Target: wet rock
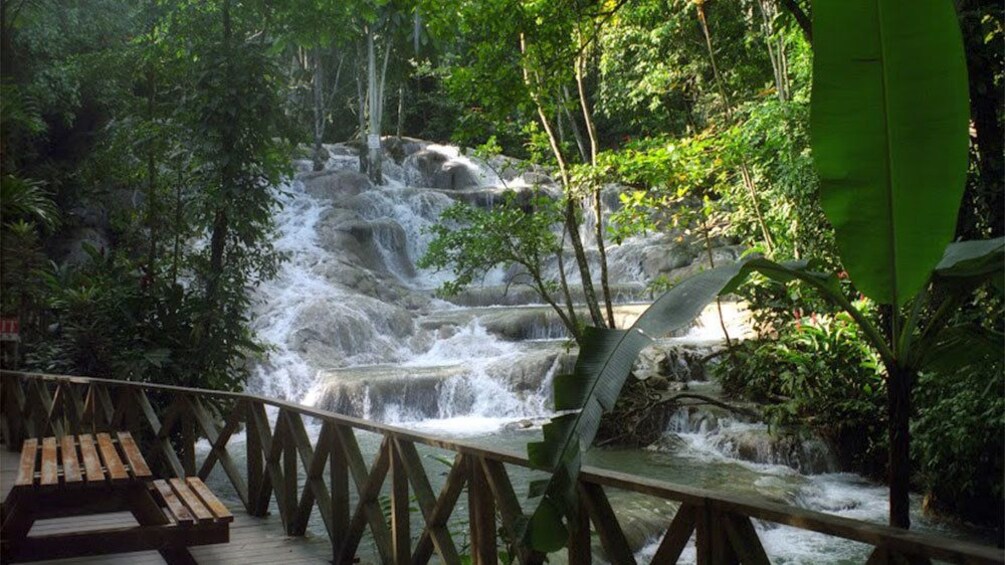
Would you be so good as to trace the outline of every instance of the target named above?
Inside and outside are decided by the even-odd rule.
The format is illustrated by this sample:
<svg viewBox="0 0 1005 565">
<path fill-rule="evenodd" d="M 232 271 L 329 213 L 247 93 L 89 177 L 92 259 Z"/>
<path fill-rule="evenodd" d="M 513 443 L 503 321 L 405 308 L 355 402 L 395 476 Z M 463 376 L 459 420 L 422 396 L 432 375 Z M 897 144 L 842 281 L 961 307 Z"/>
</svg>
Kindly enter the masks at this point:
<svg viewBox="0 0 1005 565">
<path fill-rule="evenodd" d="M 519 392 L 532 392 L 540 389 L 545 376 L 554 365 L 559 352 L 554 350 L 549 351 L 532 351 L 516 359 L 506 359 L 490 364 L 486 370 L 488 374 L 505 382 L 509 389 Z"/>
<path fill-rule="evenodd" d="M 318 224 L 318 242 L 321 247 L 330 251 L 344 261 L 373 270 L 400 274 L 409 278 L 415 275 L 414 267 L 408 255 L 408 241 L 404 229 L 395 221 L 387 219 L 369 220 L 361 218 L 356 212 L 339 207 L 328 211 Z"/>
<path fill-rule="evenodd" d="M 445 155 L 437 152 L 423 149 L 408 156 L 402 164 L 404 170 L 407 183 L 412 186 L 434 188 L 448 190 L 458 190 L 478 186 L 477 174 L 463 163 L 452 161 Z"/>
<path fill-rule="evenodd" d="M 669 248 L 662 246 L 654 246 L 644 250 L 642 255 L 641 262 L 642 269 L 648 276 L 653 278 L 663 275 L 667 275 L 676 269 L 680 269 L 688 266 L 692 264 L 696 257 L 694 253 L 686 249 L 680 248 Z"/>
<path fill-rule="evenodd" d="M 384 150 L 392 159 L 398 163 L 402 163 L 404 159 L 413 154 L 425 149 L 430 144 L 424 140 L 408 137 L 397 137 L 389 136 L 382 139 L 382 145 Z"/>
<path fill-rule="evenodd" d="M 649 378 L 646 382 L 650 389 L 662 392 L 670 390 L 670 384 L 668 380 L 664 377 L 657 375 Z"/>
<path fill-rule="evenodd" d="M 529 185 L 548 185 L 555 184 L 555 181 L 549 176 L 543 172 L 531 171 L 525 171 L 520 176 L 525 183 Z"/>
<path fill-rule="evenodd" d="M 60 237 L 53 245 L 56 257 L 60 258 L 60 261 L 66 264 L 77 266 L 85 264 L 91 260 L 90 255 L 84 248 L 88 246 L 99 252 L 107 252 L 110 248 L 110 241 L 107 235 L 101 230 L 91 227 L 72 228 Z"/>
<path fill-rule="evenodd" d="M 400 341 L 410 336 L 414 330 L 413 318 L 407 311 L 396 306 L 363 296 L 356 295 L 350 300 L 337 296 L 318 298 L 301 307 L 291 325 L 291 331 L 287 340 L 290 349 L 299 353 L 313 365 L 319 367 L 344 365 L 347 358 L 385 358 L 393 355 Z"/>
<path fill-rule="evenodd" d="M 301 173 L 296 177 L 303 182 L 307 193 L 315 197 L 330 200 L 340 200 L 347 196 L 354 196 L 371 189 L 373 185 L 366 176 L 356 171 L 346 169 Z"/>
</svg>

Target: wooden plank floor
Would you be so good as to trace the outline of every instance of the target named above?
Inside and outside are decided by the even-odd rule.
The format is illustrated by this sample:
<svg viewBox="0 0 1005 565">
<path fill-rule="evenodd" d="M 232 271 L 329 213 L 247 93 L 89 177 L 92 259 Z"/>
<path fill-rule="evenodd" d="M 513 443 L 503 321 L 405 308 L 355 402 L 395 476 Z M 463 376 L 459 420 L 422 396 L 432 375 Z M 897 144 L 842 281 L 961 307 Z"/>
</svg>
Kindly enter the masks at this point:
<svg viewBox="0 0 1005 565">
<path fill-rule="evenodd" d="M 242 508 L 230 508 L 236 518 L 230 527 L 230 543 L 195 547 L 191 548 L 191 553 L 198 562 L 204 564 L 227 563 L 238 563 L 242 565 L 331 563 L 331 548 L 327 537 L 302 537 L 290 538 L 285 536 L 278 516 L 272 515 L 265 518 L 250 517 Z M 130 513 L 116 513 L 38 521 L 31 530 L 32 534 L 79 531 L 137 524 Z M 121 554 L 38 562 L 64 565 L 75 564 L 94 564 L 149 565 L 166 563 L 156 551 Z M 15 478 L 18 454 L 7 451 L 6 446 L 0 445 L 0 492 L 5 499 Z"/>
</svg>

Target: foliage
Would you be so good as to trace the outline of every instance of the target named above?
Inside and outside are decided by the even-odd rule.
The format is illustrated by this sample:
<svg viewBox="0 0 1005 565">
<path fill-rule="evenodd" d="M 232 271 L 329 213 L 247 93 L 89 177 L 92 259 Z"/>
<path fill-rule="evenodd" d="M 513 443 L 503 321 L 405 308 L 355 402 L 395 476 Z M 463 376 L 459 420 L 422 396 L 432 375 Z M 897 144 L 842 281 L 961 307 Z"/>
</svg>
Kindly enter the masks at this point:
<svg viewBox="0 0 1005 565">
<path fill-rule="evenodd" d="M 952 374 L 933 372 L 921 373 L 917 397 L 918 413 L 912 424 L 912 457 L 917 463 L 919 486 L 927 493 L 925 506 L 942 513 L 948 512 L 980 523 L 1001 524 L 1001 503 L 1005 470 L 1005 446 L 1002 431 L 1005 427 L 1005 395 L 1002 391 L 1000 377 L 1005 370 L 1000 359 L 963 368 Z"/>
<path fill-rule="evenodd" d="M 764 404 L 764 412 L 774 426 L 808 427 L 826 439 L 842 460 L 854 470 L 875 476 L 881 475 L 886 455 L 884 402 L 886 391 L 882 365 L 854 322 L 845 312 L 833 316 L 811 315 L 781 329 L 777 339 L 760 339 L 744 341 L 734 347 L 723 362 L 715 365 L 714 373 L 726 394 L 753 399 Z"/>
</svg>

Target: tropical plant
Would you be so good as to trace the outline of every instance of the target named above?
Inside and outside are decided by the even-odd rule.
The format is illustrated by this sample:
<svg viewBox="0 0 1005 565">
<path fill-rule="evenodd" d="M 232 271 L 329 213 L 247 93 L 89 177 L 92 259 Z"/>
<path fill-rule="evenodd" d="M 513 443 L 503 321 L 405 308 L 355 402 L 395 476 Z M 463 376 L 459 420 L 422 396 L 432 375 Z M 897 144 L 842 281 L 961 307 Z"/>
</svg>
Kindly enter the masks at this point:
<svg viewBox="0 0 1005 565">
<path fill-rule="evenodd" d="M 822 206 L 836 233 L 837 246 L 851 278 L 864 295 L 885 307 L 891 330 L 886 335 L 846 298 L 835 275 L 816 272 L 807 261 L 779 264 L 759 257 L 712 269 L 685 280 L 662 296 L 627 330 L 586 329 L 574 373 L 554 379 L 555 409 L 567 412 L 544 426 L 544 440 L 527 445 L 532 464 L 552 471 L 551 478 L 531 485 L 531 497 L 539 499 L 524 537 L 536 548 L 550 552 L 564 545 L 568 533 L 562 520 L 576 517 L 576 483 L 583 451 L 591 445 L 603 412 L 611 410 L 637 354 L 654 338 L 689 323 L 714 297 L 734 291 L 754 270 L 779 282 L 802 281 L 849 314 L 876 351 L 886 371 L 889 426 L 890 524 L 909 528 L 909 421 L 911 392 L 919 372 L 942 364 L 963 365 L 975 348 L 1001 342 L 1000 338 L 973 339 L 983 328 L 947 326 L 952 314 L 973 290 L 989 281 L 1002 292 L 1005 239 L 951 243 L 967 168 L 968 124 L 966 74 L 960 33 L 952 4 L 946 1 L 901 6 L 900 0 L 819 0 L 814 9 L 815 50 L 812 125 L 815 164 L 820 175 Z"/>
</svg>

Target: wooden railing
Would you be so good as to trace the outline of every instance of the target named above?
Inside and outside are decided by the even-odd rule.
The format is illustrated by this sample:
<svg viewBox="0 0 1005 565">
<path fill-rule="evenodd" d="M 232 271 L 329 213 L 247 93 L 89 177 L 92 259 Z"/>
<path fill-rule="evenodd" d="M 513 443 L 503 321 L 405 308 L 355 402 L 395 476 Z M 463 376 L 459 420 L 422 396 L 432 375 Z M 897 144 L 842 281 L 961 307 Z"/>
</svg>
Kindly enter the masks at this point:
<svg viewBox="0 0 1005 565">
<path fill-rule="evenodd" d="M 464 491 L 468 498 L 467 545 L 474 564 L 495 564 L 498 559 L 497 517 L 501 523 L 501 534 L 519 563 L 541 563 L 544 557 L 520 545 L 518 533 L 524 515 L 505 465 L 529 467 L 522 454 L 470 445 L 261 396 L 92 378 L 0 371 L 1 425 L 8 448 L 17 449 L 23 439 L 93 430 L 126 429 L 144 441 L 150 462 L 172 475 L 206 477 L 219 465 L 250 515 L 267 515 L 273 497 L 287 535 L 305 535 L 311 516 L 319 514 L 331 543 L 335 564 L 352 563 L 367 528 L 382 563 L 421 564 L 429 562 L 435 552 L 446 565 L 463 562 L 447 522 Z M 868 563 L 930 563 L 932 559 L 958 563 L 1003 563 L 1003 552 L 999 549 L 867 523 L 757 499 L 688 487 L 585 466 L 578 483 L 582 512 L 569 537 L 568 558 L 571 565 L 590 564 L 593 537 L 599 538 L 606 560 L 621 565 L 637 562 L 604 489 L 615 488 L 681 503 L 651 563 L 676 563 L 689 540 L 694 536 L 698 563 L 769 563 L 751 520 L 766 521 L 873 545 Z M 417 444 L 454 452 L 453 464 L 439 493 L 435 493 L 420 459 Z M 370 431 L 383 437 L 375 458 L 368 466 L 354 430 Z M 246 434 L 246 469 L 241 469 L 228 450 L 228 442 L 242 427 Z M 416 539 L 412 536 L 410 511 L 413 502 L 424 526 Z M 201 462 L 197 461 L 195 444 L 203 436 L 211 446 Z M 309 439 L 305 418 L 321 423 L 316 442 Z M 390 509 L 381 504 L 381 493 L 390 474 Z M 275 408 L 274 423 L 267 415 L 266 407 Z M 355 501 L 350 494 L 350 480 L 355 486 Z M 306 476 L 300 487 L 297 476 Z"/>
</svg>

